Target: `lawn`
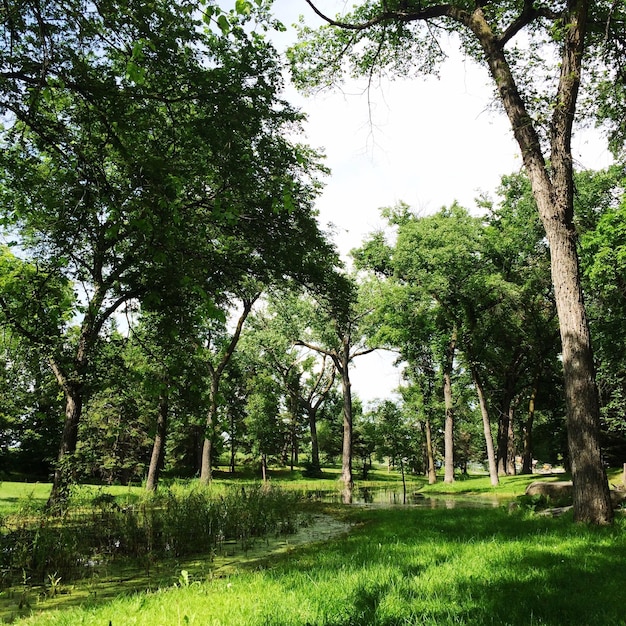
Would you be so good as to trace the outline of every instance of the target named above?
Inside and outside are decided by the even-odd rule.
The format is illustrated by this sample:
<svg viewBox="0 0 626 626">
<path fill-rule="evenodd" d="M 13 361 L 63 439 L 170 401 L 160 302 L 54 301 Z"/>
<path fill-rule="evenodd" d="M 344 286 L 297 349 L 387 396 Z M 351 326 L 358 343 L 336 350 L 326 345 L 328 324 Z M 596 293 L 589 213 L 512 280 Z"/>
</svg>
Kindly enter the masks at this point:
<svg viewBox="0 0 626 626">
<path fill-rule="evenodd" d="M 597 529 L 573 524 L 569 516 L 553 519 L 519 511 L 510 514 L 507 507 L 439 510 L 420 507 L 349 507 L 308 502 L 303 508 L 308 515 L 332 515 L 339 535 L 310 543 L 282 541 L 279 549 L 274 545 L 232 559 L 228 570 L 218 569 L 214 560 L 162 563 L 163 584 L 151 584 L 149 592 L 129 593 L 137 588 L 128 582 L 129 573 L 121 575 L 101 597 L 60 581 L 56 598 L 43 598 L 32 603 L 33 610 L 55 604 L 59 610 L 47 610 L 15 623 L 24 624 L 125 626 L 150 624 L 328 626 L 417 624 L 602 625 L 626 624 L 623 614 L 623 586 L 626 579 L 626 546 L 625 523 L 621 515 L 613 528 Z M 480 477 L 455 482 L 454 493 L 491 493 L 488 479 Z M 506 477 L 495 491 L 511 496 L 520 493 L 532 477 Z M 441 485 L 422 488 L 434 492 L 447 490 Z"/>
</svg>

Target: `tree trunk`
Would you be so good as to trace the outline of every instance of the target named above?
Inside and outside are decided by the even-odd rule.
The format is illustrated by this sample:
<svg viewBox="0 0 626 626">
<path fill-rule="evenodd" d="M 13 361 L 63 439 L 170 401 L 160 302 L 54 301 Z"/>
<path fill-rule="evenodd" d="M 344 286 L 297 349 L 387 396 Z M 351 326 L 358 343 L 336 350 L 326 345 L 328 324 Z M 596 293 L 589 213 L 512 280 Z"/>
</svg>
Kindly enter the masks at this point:
<svg viewBox="0 0 626 626">
<path fill-rule="evenodd" d="M 219 389 L 219 373 L 211 368 L 210 406 L 207 414 L 206 427 L 202 450 L 200 478 L 199 480 L 201 485 L 208 485 L 212 480 L 213 448 L 213 441 L 215 434 L 215 425 L 217 417 L 217 401 Z"/>
<path fill-rule="evenodd" d="M 343 400 L 343 433 L 342 456 L 342 469 L 341 480 L 343 484 L 343 501 L 349 504 L 352 500 L 353 479 L 352 466 L 352 447 L 353 425 L 351 388 L 351 382 L 349 377 L 350 349 L 350 343 L 348 338 L 344 338 L 342 349 L 343 351 L 340 366 L 340 372 L 342 384 Z"/>
<path fill-rule="evenodd" d="M 568 445 L 574 489 L 574 520 L 599 525 L 613 523 L 613 513 L 608 485 L 600 451 L 600 413 L 589 327 L 583 300 L 573 219 L 573 169 L 571 145 L 572 127 L 576 111 L 590 0 L 570 0 L 563 16 L 563 36 L 560 77 L 552 114 L 550 169 L 546 163 L 538 134 L 526 109 L 505 56 L 503 44 L 490 28 L 481 9 L 474 11 L 466 24 L 471 28 L 481 45 L 520 150 L 550 247 L 552 277 L 561 336 L 567 415 Z"/>
<path fill-rule="evenodd" d="M 229 470 L 231 474 L 235 474 L 236 456 L 236 452 L 235 425 L 235 417 L 231 412 L 230 425 L 231 430 L 230 435 L 230 455 Z"/>
<path fill-rule="evenodd" d="M 69 495 L 68 490 L 72 480 L 70 469 L 66 464 L 76 449 L 79 423 L 82 412 L 83 400 L 81 385 L 77 384 L 66 383 L 64 387 L 65 395 L 65 421 L 55 468 L 51 492 L 45 507 L 52 510 L 60 507 L 67 499 Z"/>
<path fill-rule="evenodd" d="M 436 473 L 432 441 L 432 434 L 430 420 L 426 418 L 425 425 L 426 446 L 427 468 L 428 484 L 435 484 L 437 480 Z"/>
<path fill-rule="evenodd" d="M 516 474 L 515 456 L 515 442 L 514 431 L 515 409 L 515 404 L 511 403 L 509 409 L 508 428 L 506 442 L 506 468 L 507 474 L 512 476 Z"/>
<path fill-rule="evenodd" d="M 146 485 L 146 490 L 152 492 L 156 491 L 165 456 L 165 449 L 169 408 L 168 393 L 164 390 L 160 395 L 155 437 L 150 461 L 148 475 Z"/>
<path fill-rule="evenodd" d="M 217 366 L 208 365 L 211 380 L 210 399 L 210 407 L 207 415 L 205 435 L 202 448 L 200 475 L 200 484 L 207 485 L 212 481 L 213 445 L 217 417 L 219 384 L 221 377 L 233 354 L 242 332 L 244 324 L 256 300 L 260 297 L 260 293 L 256 293 L 251 297 L 242 299 L 243 309 L 238 319 L 237 324 L 230 341 Z"/>
<path fill-rule="evenodd" d="M 537 382 L 533 386 L 529 400 L 528 415 L 523 430 L 523 442 L 522 465 L 521 474 L 532 474 L 532 459 L 533 453 L 532 434 L 535 412 L 535 403 L 537 392 Z"/>
<path fill-rule="evenodd" d="M 319 454 L 319 445 L 317 433 L 316 418 L 317 411 L 313 407 L 309 406 L 307 410 L 309 424 L 311 443 L 311 467 L 313 471 L 317 473 L 321 470 Z"/>
<path fill-rule="evenodd" d="M 457 331 L 455 327 L 452 333 L 448 345 L 445 359 L 443 376 L 444 388 L 445 421 L 444 432 L 444 483 L 450 483 L 454 482 L 454 417 L 452 387 L 452 376 L 457 337 Z"/>
<path fill-rule="evenodd" d="M 595 379 L 595 374 L 589 329 L 583 300 L 573 228 L 554 227 L 552 234 L 548 233 L 552 263 L 552 271 L 561 335 L 566 398 L 568 446 L 574 489 L 575 520 L 600 524 L 612 523 L 613 514 L 607 480 L 602 461 L 599 436 L 600 428 L 599 400 Z"/>
<path fill-rule="evenodd" d="M 492 486 L 498 486 L 499 480 L 492 434 L 488 410 L 481 377 L 475 367 L 471 367 L 472 373 L 478 397 L 481 413 L 488 460 L 489 473 Z"/>
</svg>

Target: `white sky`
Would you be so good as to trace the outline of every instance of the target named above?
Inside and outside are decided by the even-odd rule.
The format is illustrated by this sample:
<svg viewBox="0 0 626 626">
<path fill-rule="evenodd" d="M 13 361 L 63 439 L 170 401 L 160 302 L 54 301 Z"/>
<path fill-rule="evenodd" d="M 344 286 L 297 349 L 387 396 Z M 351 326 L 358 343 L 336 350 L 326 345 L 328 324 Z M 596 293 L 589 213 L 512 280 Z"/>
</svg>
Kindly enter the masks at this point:
<svg viewBox="0 0 626 626">
<path fill-rule="evenodd" d="M 474 199 L 482 192 L 493 193 L 502 176 L 519 170 L 522 163 L 505 115 L 488 110 L 492 92 L 487 70 L 465 60 L 452 48 L 438 78 L 420 78 L 387 82 L 370 92 L 371 109 L 362 85 L 347 80 L 340 92 L 329 92 L 306 98 L 289 86 L 285 97 L 307 114 L 306 142 L 324 151 L 331 174 L 325 181 L 326 187 L 317 204 L 322 226 L 332 223 L 336 230 L 335 242 L 343 256 L 361 243 L 365 236 L 380 225 L 379 209 L 403 201 L 426 214 L 457 201 L 468 209 L 474 208 Z M 400 382 L 400 373 L 391 366 L 393 357 L 381 352 L 356 359 L 352 373 L 353 390 L 366 402 L 387 396 Z M 292 26 L 302 14 L 309 26 L 322 24 L 304 0 L 274 0 L 274 14 L 289 30 L 273 38 L 280 51 L 296 40 Z M 611 157 L 593 134 L 574 142 L 574 156 L 582 166 L 595 169 L 607 166 Z M 317 0 L 318 9 L 332 16 L 343 11 L 347 3 L 340 0 Z"/>
</svg>

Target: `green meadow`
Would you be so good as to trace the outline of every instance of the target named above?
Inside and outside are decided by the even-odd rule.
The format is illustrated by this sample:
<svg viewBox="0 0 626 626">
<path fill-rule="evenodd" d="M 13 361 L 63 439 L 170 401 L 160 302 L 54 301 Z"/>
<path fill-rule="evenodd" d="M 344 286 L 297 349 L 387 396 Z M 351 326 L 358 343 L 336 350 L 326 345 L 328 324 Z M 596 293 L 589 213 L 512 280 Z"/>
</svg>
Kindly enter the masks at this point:
<svg viewBox="0 0 626 626">
<path fill-rule="evenodd" d="M 409 487 L 434 498 L 456 496 L 479 499 L 496 496 L 502 499 L 502 506 L 453 507 L 342 505 L 298 499 L 298 527 L 288 535 L 269 534 L 243 544 L 235 540 L 209 552 L 159 560 L 148 577 L 145 560 L 126 561 L 83 581 L 50 580 L 39 588 L 29 580 L 0 594 L 0 614 L 5 623 L 59 625 L 217 625 L 336 626 L 421 624 L 436 625 L 468 624 L 483 625 L 626 625 L 623 588 L 626 581 L 626 525 L 620 514 L 613 528 L 587 527 L 573 523 L 569 513 L 557 518 L 539 514 L 523 506 L 511 511 L 506 502 L 523 493 L 528 482 L 539 477 L 505 477 L 498 489 L 491 488 L 486 477 L 471 477 L 448 486 L 413 481 Z M 290 479 L 273 477 L 285 492 L 332 489 L 334 480 L 313 483 L 295 476 Z M 21 497 L 19 485 L 1 484 L 0 501 L 5 521 Z M 375 474 L 368 486 L 402 485 L 382 472 Z M 141 498 L 141 489 L 117 488 L 115 498 Z M 32 491 L 22 496 L 45 502 L 46 488 L 31 485 Z M 612 482 L 622 481 L 617 472 Z"/>
</svg>

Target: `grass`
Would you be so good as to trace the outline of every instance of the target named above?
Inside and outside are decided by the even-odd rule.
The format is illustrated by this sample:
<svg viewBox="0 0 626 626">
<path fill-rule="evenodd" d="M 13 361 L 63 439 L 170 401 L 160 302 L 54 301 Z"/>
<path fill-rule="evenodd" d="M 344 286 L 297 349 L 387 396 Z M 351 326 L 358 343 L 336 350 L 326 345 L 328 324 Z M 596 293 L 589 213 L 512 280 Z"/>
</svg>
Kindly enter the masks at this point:
<svg viewBox="0 0 626 626">
<path fill-rule="evenodd" d="M 134 625 L 171 624 L 247 626 L 338 626 L 416 624 L 444 626 L 455 624 L 497 625 L 624 625 L 622 591 L 626 572 L 626 539 L 623 519 L 612 529 L 594 529 L 572 524 L 570 519 L 552 519 L 509 514 L 503 509 L 476 509 L 432 510 L 412 508 L 386 509 L 342 509 L 353 525 L 351 534 L 325 543 L 299 547 L 283 556 L 241 567 L 239 573 L 226 577 L 179 581 L 176 586 L 150 593 L 122 597 L 106 603 L 39 615 L 19 623 L 25 625 Z"/>
<path fill-rule="evenodd" d="M 138 571 L 112 571 L 110 580 L 93 595 L 86 584 L 71 587 L 60 584 L 58 596 L 33 601 L 33 610 L 54 608 L 15 622 L 22 625 L 176 625 L 268 626 L 446 625 L 626 625 L 623 615 L 623 582 L 626 578 L 626 521 L 620 516 L 613 528 L 591 528 L 573 524 L 570 516 L 557 519 L 508 512 L 506 508 L 452 509 L 346 507 L 307 503 L 309 514 L 329 513 L 351 525 L 351 531 L 338 538 L 309 544 L 282 542 L 278 553 L 270 542 L 244 555 L 224 555 L 227 571 L 202 559 L 158 562 L 150 580 L 136 576 Z M 492 495 L 508 499 L 522 493 L 529 482 L 539 477 L 505 477 L 495 489 L 486 477 L 473 477 L 450 484 L 425 485 L 421 479 L 410 486 L 427 494 Z M 294 475 L 287 481 L 272 477 L 283 488 L 334 488 L 334 478 L 313 482 Z M 373 486 L 390 485 L 386 472 L 371 475 Z M 611 483 L 621 483 L 621 470 L 610 475 Z M 129 497 L 127 488 L 118 497 Z"/>
</svg>

